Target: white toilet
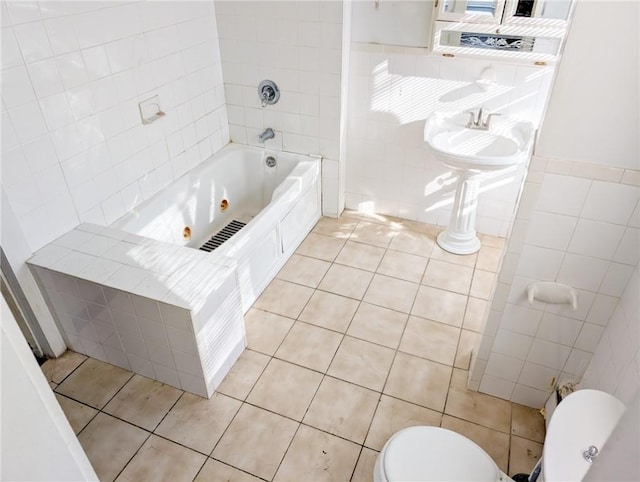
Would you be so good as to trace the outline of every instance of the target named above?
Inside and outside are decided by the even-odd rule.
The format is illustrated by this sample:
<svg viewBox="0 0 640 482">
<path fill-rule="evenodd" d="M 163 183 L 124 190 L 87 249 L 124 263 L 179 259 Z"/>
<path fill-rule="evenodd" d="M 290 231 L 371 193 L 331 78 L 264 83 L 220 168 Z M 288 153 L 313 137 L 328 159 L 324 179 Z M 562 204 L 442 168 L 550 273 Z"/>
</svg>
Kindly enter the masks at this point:
<svg viewBox="0 0 640 482">
<path fill-rule="evenodd" d="M 374 471 L 374 482 L 445 481 L 491 482 L 512 480 L 500 470 L 495 462 L 481 447 L 461 434 L 442 428 L 427 426 L 414 426 L 399 431 L 388 440 L 376 460 Z M 554 412 L 547 430 L 541 463 L 542 471 L 538 480 L 554 481 L 581 480 L 591 465 L 586 449 L 601 449 L 625 410 L 624 405 L 613 396 L 601 391 L 585 389 L 574 392 L 565 398 Z M 595 412 L 599 417 L 592 417 Z"/>
</svg>

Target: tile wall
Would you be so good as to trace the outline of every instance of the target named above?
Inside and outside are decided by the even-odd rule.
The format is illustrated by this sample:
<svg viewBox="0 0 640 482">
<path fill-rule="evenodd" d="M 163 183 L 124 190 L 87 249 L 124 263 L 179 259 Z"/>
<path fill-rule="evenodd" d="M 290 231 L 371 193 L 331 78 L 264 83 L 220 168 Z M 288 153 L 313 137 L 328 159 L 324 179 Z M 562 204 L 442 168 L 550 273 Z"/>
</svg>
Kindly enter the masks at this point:
<svg viewBox="0 0 640 482">
<path fill-rule="evenodd" d="M 586 370 L 581 383 L 581 387 L 599 389 L 614 394 L 624 403 L 629 405 L 640 388 L 640 349 L 638 343 L 640 336 L 640 279 L 638 269 L 636 269 L 603 334 L 595 350 L 590 363 Z"/>
<path fill-rule="evenodd" d="M 541 407 L 552 390 L 554 381 L 579 381 L 600 345 L 597 375 L 591 374 L 592 383 L 603 383 L 600 375 L 613 373 L 620 381 L 623 371 L 638 367 L 633 360 L 637 350 L 637 319 L 626 328 L 631 314 L 624 311 L 624 305 L 637 304 L 637 279 L 634 293 L 632 277 L 637 274 L 640 225 L 639 213 L 640 171 L 612 168 L 577 162 L 534 157 L 529 172 L 488 315 L 485 330 L 470 378 L 470 386 L 484 392 L 533 407 Z M 537 301 L 531 306 L 526 299 L 526 286 L 536 280 L 555 281 L 573 286 L 578 291 L 578 308 L 574 312 L 569 305 L 547 304 Z M 607 338 L 616 337 L 615 357 L 625 353 L 624 361 L 605 358 L 607 347 L 599 344 L 606 330 L 609 334 Z M 618 341 L 624 330 L 634 330 L 629 338 Z M 627 301 L 619 302 L 626 289 Z"/>
<path fill-rule="evenodd" d="M 275 138 L 266 142 L 266 147 L 297 153 L 323 155 L 323 210 L 325 214 L 337 216 L 341 211 L 338 206 L 340 143 L 343 1 L 320 2 L 316 1 L 216 1 L 216 12 L 231 142 L 259 146 L 258 135 L 267 127 L 272 127 L 276 134 Z M 263 79 L 272 79 L 279 87 L 282 94 L 278 103 L 262 108 L 256 88 Z"/>
<path fill-rule="evenodd" d="M 424 146 L 423 137 L 424 119 L 433 111 L 462 111 L 482 106 L 490 112 L 498 112 L 527 119 L 538 125 L 542 115 L 553 76 L 553 68 L 501 63 L 467 58 L 448 58 L 428 54 L 426 49 L 352 43 L 351 58 L 347 155 L 346 206 L 352 209 L 381 213 L 443 226 L 448 225 L 455 188 L 456 175 L 431 156 Z M 477 231 L 490 235 L 507 236 L 525 171 L 523 166 L 518 169 L 490 176 L 482 183 L 478 212 Z M 485 93 L 473 83 L 488 65 L 496 71 L 497 85 Z"/>
<path fill-rule="evenodd" d="M 33 252 L 83 221 L 107 225 L 225 145 L 229 138 L 213 2 L 10 2 L 2 1 L 2 186 Z M 142 125 L 137 103 L 156 94 L 160 95 L 160 106 L 167 116 L 152 124 Z"/>
</svg>

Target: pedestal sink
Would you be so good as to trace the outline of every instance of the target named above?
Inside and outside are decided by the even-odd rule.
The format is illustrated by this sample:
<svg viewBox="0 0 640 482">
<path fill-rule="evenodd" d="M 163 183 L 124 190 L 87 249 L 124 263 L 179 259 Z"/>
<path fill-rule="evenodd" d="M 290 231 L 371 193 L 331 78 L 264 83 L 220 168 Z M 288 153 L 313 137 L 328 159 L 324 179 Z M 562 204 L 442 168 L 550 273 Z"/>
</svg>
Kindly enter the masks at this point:
<svg viewBox="0 0 640 482">
<path fill-rule="evenodd" d="M 436 112 L 426 119 L 424 131 L 424 141 L 439 161 L 457 172 L 458 178 L 452 214 L 448 227 L 438 235 L 437 243 L 445 250 L 455 254 L 472 254 L 480 249 L 481 243 L 476 235 L 475 224 L 480 180 L 484 172 L 506 169 L 526 161 L 531 153 L 535 129 L 530 122 L 503 116 L 493 120 L 490 129 L 486 130 L 468 128 L 469 114 L 461 113 L 442 113 Z"/>
</svg>

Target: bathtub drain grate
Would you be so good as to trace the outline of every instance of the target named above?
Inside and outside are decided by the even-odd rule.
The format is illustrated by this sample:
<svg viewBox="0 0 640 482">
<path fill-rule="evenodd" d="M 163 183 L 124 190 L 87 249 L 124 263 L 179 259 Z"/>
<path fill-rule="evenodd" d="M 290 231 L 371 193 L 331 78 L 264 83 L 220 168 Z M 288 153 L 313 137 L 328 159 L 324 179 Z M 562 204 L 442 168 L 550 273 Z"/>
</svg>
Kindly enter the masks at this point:
<svg viewBox="0 0 640 482">
<path fill-rule="evenodd" d="M 220 246 L 234 235 L 247 224 L 238 220 L 233 220 L 228 224 L 208 241 L 198 249 L 208 252 L 211 252 Z"/>
</svg>

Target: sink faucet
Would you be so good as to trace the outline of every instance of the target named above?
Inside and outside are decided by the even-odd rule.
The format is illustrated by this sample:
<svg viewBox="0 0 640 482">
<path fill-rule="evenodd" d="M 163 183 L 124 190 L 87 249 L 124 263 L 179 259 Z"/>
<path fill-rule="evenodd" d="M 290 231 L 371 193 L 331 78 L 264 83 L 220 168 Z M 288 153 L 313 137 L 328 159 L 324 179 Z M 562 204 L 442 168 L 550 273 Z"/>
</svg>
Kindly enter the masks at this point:
<svg viewBox="0 0 640 482">
<path fill-rule="evenodd" d="M 494 116 L 499 116 L 502 114 L 496 113 L 489 113 L 483 120 L 483 107 L 480 107 L 478 111 L 476 117 L 476 113 L 472 110 L 466 111 L 464 112 L 470 114 L 470 118 L 468 122 L 465 127 L 472 129 L 485 130 L 489 130 L 491 119 Z"/>
<path fill-rule="evenodd" d="M 275 134 L 272 128 L 266 128 L 259 136 L 259 142 L 264 143 L 268 140 L 274 138 Z"/>
</svg>

